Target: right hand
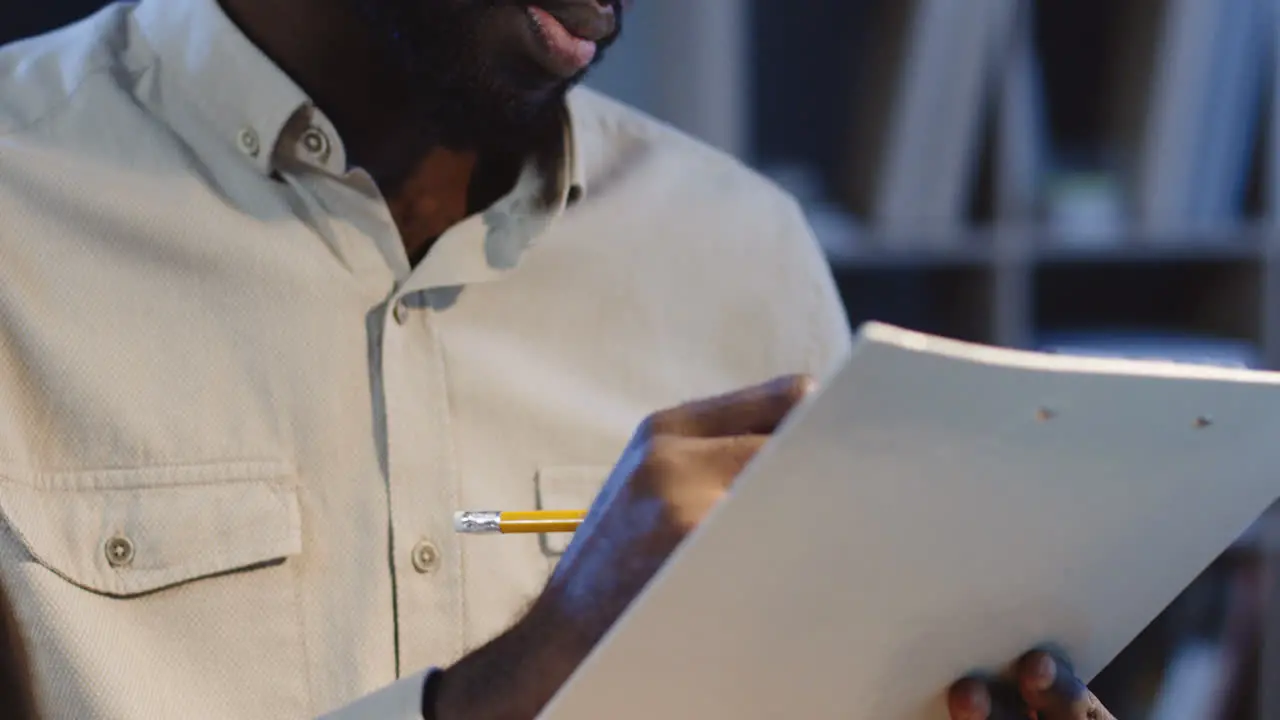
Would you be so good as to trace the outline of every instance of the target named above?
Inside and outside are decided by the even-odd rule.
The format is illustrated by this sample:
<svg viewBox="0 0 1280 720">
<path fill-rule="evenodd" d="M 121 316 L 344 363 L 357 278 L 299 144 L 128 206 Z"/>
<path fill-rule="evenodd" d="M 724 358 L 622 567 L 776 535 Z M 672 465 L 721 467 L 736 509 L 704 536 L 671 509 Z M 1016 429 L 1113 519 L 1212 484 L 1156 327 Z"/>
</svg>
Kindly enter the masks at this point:
<svg viewBox="0 0 1280 720">
<path fill-rule="evenodd" d="M 677 546 L 703 520 L 731 488 L 731 484 L 792 409 L 811 392 L 815 384 L 807 376 L 787 376 L 771 382 L 713 398 L 688 403 L 651 415 L 636 431 L 555 572 L 537 607 L 578 637 L 584 656 L 635 598 Z"/>
<path fill-rule="evenodd" d="M 526 616 L 508 633 L 445 672 L 440 699 L 442 718 L 532 718 L 546 704 L 682 541 L 722 499 L 736 478 L 783 420 L 816 387 L 808 376 L 787 376 L 768 383 L 713 398 L 688 403 L 653 414 L 638 427 L 547 586 Z M 504 698 L 500 708 L 484 698 Z"/>
</svg>

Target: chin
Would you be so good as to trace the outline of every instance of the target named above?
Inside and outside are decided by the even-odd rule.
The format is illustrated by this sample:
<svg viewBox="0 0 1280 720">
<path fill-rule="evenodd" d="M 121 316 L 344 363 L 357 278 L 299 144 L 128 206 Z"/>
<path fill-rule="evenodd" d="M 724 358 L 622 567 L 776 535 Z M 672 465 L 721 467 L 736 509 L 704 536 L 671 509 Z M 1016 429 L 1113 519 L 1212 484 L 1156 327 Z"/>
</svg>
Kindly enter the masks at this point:
<svg viewBox="0 0 1280 720">
<path fill-rule="evenodd" d="M 418 100 L 423 124 L 450 145 L 520 144 L 526 132 L 542 132 L 558 115 L 563 96 L 600 61 L 621 32 L 622 6 L 620 0 L 467 0 L 349 0 L 360 5 L 374 32 L 386 38 L 393 61 L 404 69 L 406 93 Z"/>
</svg>

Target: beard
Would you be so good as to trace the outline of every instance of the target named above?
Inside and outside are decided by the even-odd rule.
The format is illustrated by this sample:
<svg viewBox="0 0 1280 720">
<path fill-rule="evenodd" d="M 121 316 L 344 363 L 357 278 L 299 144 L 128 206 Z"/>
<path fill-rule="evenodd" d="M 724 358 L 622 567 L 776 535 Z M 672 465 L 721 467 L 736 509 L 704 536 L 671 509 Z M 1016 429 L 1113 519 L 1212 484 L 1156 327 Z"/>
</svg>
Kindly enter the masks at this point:
<svg viewBox="0 0 1280 720">
<path fill-rule="evenodd" d="M 409 108 L 424 143 L 462 150 L 526 153 L 558 133 L 565 94 L 585 76 L 589 68 L 570 78 L 552 76 L 527 51 L 527 3 L 519 0 L 345 0 L 352 4 L 400 74 Z M 611 0 L 619 25 L 609 37 L 597 42 L 598 50 L 592 64 L 598 63 L 620 32 L 621 0 Z"/>
</svg>

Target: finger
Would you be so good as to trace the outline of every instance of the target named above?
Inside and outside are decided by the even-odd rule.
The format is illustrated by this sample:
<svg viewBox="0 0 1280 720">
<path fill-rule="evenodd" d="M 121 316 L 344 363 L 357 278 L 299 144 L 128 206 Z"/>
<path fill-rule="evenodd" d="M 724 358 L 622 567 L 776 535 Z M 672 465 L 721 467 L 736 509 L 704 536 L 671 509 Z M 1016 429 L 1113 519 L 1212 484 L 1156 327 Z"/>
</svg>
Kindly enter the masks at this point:
<svg viewBox="0 0 1280 720">
<path fill-rule="evenodd" d="M 720 438 L 693 438 L 681 436 L 661 435 L 648 442 L 644 448 L 644 458 L 639 475 L 656 484 L 655 488 L 693 491 L 711 489 L 718 492 L 729 488 L 739 474 L 769 440 L 767 435 L 738 435 Z"/>
<path fill-rule="evenodd" d="M 628 490 L 660 498 L 668 513 L 666 518 L 669 528 L 677 530 L 681 536 L 697 526 L 724 497 L 742 470 L 769 439 L 765 435 L 745 435 L 726 438 L 694 438 L 665 435 L 651 440 L 644 460 L 627 485 Z"/>
<path fill-rule="evenodd" d="M 992 710 L 992 701 L 985 682 L 976 678 L 966 678 L 954 684 L 948 693 L 947 702 L 951 720 L 988 720 Z"/>
<path fill-rule="evenodd" d="M 1075 675 L 1069 664 L 1045 651 L 1035 651 L 1023 657 L 1017 664 L 1018 682 L 1023 700 L 1040 720 L 1105 720 L 1112 717 L 1101 705 L 1097 699 Z"/>
<path fill-rule="evenodd" d="M 770 438 L 765 435 L 737 435 L 732 437 L 720 438 L 698 444 L 700 460 L 709 475 L 718 479 L 724 489 L 728 489 Z"/>
<path fill-rule="evenodd" d="M 1094 694 L 1086 690 L 1084 696 L 1072 703 L 1054 705 L 1042 710 L 1035 711 L 1034 717 L 1038 720 L 1116 720 L 1115 716 L 1106 709 Z"/>
<path fill-rule="evenodd" d="M 1025 716 L 1021 712 L 1021 705 L 1014 690 L 1007 684 L 990 682 L 980 677 L 970 677 L 957 682 L 950 688 L 947 698 L 948 709 L 952 720 L 1023 720 Z"/>
<path fill-rule="evenodd" d="M 745 434 L 771 434 L 788 414 L 815 389 L 816 385 L 812 378 L 806 375 L 788 375 L 766 383 L 723 395 L 691 402 L 660 412 L 649 418 L 643 429 L 652 436 L 664 434 L 698 437 L 721 437 Z"/>
</svg>

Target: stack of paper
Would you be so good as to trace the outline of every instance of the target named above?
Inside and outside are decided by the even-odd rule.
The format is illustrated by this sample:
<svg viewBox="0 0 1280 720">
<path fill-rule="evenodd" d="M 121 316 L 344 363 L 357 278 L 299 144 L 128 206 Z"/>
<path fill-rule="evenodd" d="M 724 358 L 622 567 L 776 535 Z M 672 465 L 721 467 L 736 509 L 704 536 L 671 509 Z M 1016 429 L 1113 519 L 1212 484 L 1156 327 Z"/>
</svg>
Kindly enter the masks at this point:
<svg viewBox="0 0 1280 720">
<path fill-rule="evenodd" d="M 1101 669 L 1275 499 L 1280 489 L 1280 375 L 1237 369 L 1027 353 L 964 344 L 879 325 L 864 326 L 849 360 L 793 418 L 740 479 L 733 493 L 675 555 L 542 716 L 551 720 L 748 719 L 945 720 L 942 695 L 950 682 L 974 668 L 998 668 L 1045 640 L 1063 644 L 1086 679 Z"/>
</svg>

